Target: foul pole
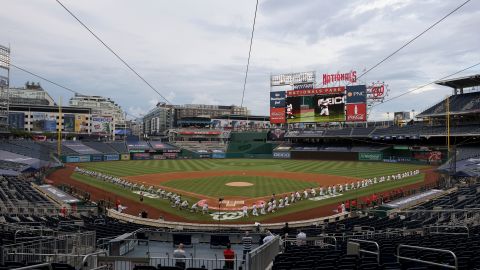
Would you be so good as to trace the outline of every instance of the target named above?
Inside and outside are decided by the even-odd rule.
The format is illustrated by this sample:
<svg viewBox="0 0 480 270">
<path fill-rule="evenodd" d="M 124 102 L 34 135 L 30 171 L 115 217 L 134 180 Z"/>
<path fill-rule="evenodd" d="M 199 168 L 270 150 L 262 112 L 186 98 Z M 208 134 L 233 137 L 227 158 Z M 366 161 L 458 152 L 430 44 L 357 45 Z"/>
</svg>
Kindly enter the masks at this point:
<svg viewBox="0 0 480 270">
<path fill-rule="evenodd" d="M 61 150 L 62 132 L 62 119 L 63 121 L 62 114 L 62 110 L 61 106 L 62 102 L 62 96 L 61 98 L 60 96 L 58 110 L 59 108 L 58 114 L 59 116 L 58 121 L 57 138 L 57 154 L 60 159 L 61 154 Z"/>
</svg>

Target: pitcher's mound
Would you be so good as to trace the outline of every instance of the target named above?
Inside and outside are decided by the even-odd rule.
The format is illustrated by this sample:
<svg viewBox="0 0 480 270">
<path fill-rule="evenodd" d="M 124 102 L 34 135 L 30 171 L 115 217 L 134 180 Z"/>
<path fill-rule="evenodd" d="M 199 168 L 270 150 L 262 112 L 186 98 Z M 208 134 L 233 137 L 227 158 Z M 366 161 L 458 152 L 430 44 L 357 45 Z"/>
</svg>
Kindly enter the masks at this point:
<svg viewBox="0 0 480 270">
<path fill-rule="evenodd" d="M 248 182 L 228 182 L 230 183 L 226 183 L 225 185 L 235 187 L 245 187 L 252 186 L 255 184 Z"/>
</svg>

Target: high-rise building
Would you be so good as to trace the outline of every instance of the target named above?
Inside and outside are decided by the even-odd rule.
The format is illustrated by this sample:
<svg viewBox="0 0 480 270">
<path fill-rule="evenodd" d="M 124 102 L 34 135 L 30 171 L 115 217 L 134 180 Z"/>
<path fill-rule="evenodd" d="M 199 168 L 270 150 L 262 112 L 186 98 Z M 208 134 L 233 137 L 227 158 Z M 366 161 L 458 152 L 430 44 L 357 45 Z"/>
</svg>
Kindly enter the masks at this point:
<svg viewBox="0 0 480 270">
<path fill-rule="evenodd" d="M 163 103 L 158 103 L 155 108 L 148 112 L 143 118 L 143 134 L 148 135 L 160 135 L 167 130 L 174 127 L 175 110 L 172 106 L 166 105 Z"/>
<path fill-rule="evenodd" d="M 27 82 L 24 87 L 15 87 L 9 88 L 9 101 L 10 105 L 37 105 L 52 106 L 56 105 L 52 97 L 41 87 L 40 83 L 33 83 Z"/>
<path fill-rule="evenodd" d="M 248 111 L 246 107 L 241 107 L 233 105 L 227 106 L 229 105 L 215 105 L 193 104 L 188 104 L 184 105 L 174 105 L 176 113 L 176 119 L 181 120 L 182 118 L 195 117 L 203 117 L 214 118 L 219 116 L 230 115 L 247 115 Z"/>
<path fill-rule="evenodd" d="M 125 130 L 125 114 L 121 107 L 112 100 L 101 96 L 93 96 L 83 95 L 76 93 L 69 101 L 69 106 L 74 107 L 88 108 L 91 109 L 92 118 L 95 119 L 95 117 L 106 119 L 103 117 L 109 117 L 113 118 L 111 131 L 113 132 L 116 130 Z"/>
</svg>

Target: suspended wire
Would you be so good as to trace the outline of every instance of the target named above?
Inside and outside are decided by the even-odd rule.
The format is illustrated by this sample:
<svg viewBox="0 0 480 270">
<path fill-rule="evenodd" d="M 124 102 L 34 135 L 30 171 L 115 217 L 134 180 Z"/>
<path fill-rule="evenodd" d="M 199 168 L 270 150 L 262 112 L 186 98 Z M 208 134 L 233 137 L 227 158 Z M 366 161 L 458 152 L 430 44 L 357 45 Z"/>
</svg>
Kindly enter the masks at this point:
<svg viewBox="0 0 480 270">
<path fill-rule="evenodd" d="M 253 25 L 251 33 L 250 45 L 249 47 L 248 58 L 247 62 L 245 75 L 244 80 L 242 96 L 241 103 L 240 107 L 243 107 L 244 98 L 245 94 L 247 80 L 249 68 L 250 59 L 251 57 L 251 53 L 253 41 L 254 33 L 255 29 L 257 12 L 258 8 L 258 0 L 256 0 L 256 3 L 254 16 Z"/>
<path fill-rule="evenodd" d="M 425 87 L 435 83 L 438 81 L 440 81 L 448 78 L 453 76 L 470 69 L 480 65 L 480 62 L 463 69 L 443 77 L 436 80 L 420 86 L 393 97 L 381 103 L 376 104 L 371 106 L 370 109 L 377 106 L 384 104 L 390 101 L 394 100 L 403 96 L 411 93 L 421 89 Z"/>
<path fill-rule="evenodd" d="M 420 37 L 433 28 L 448 17 L 457 11 L 469 2 L 472 0 L 467 0 L 459 6 L 454 9 L 439 20 L 437 21 L 419 34 L 410 40 L 402 46 L 373 66 L 367 70 L 357 77 L 357 81 L 359 79 L 380 65 L 400 51 L 404 48 L 406 47 Z"/>
<path fill-rule="evenodd" d="M 55 82 L 43 76 L 30 71 L 23 68 L 15 65 L 11 63 L 9 63 L 10 65 L 11 66 L 24 72 L 29 74 L 33 76 L 41 79 L 54 85 L 64 89 L 71 92 L 75 94 L 80 94 L 80 93 L 72 89 Z M 1 59 L 0 59 L 1 62 L 9 64 Z"/>
<path fill-rule="evenodd" d="M 60 5 L 78 22 L 91 34 L 108 50 L 118 59 L 129 69 L 141 80 L 150 88 L 157 93 L 160 97 L 166 101 L 166 103 L 171 104 L 169 100 L 166 98 L 154 87 L 143 77 L 133 68 L 108 45 L 97 35 L 87 26 L 71 11 L 64 5 L 58 0 L 55 1 Z"/>
</svg>

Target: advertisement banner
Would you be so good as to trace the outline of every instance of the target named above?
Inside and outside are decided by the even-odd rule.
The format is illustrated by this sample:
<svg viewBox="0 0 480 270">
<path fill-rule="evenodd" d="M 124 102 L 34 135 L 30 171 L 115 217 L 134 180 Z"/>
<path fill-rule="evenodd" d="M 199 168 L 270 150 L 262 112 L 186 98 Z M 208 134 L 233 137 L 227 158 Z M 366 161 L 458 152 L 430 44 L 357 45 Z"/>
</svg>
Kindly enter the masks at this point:
<svg viewBox="0 0 480 270">
<path fill-rule="evenodd" d="M 212 153 L 211 156 L 212 159 L 222 159 L 226 158 L 226 154 L 224 153 Z"/>
<path fill-rule="evenodd" d="M 428 163 L 436 163 L 441 162 L 442 158 L 442 152 L 438 151 L 431 151 L 429 152 L 414 152 L 413 154 L 413 158 L 418 160 L 430 162 Z"/>
<path fill-rule="evenodd" d="M 88 123 L 87 116 L 83 115 L 76 115 L 75 118 L 75 132 L 78 133 L 88 133 Z"/>
<path fill-rule="evenodd" d="M 32 128 L 31 130 L 35 132 L 39 132 L 43 131 L 44 127 L 44 123 L 46 119 L 46 113 L 38 112 L 35 112 L 31 113 L 32 118 L 31 119 Z"/>
<path fill-rule="evenodd" d="M 284 108 L 285 106 L 285 91 L 279 91 L 277 92 L 270 92 L 270 107 L 273 108 Z"/>
<path fill-rule="evenodd" d="M 282 124 L 286 122 L 285 108 L 270 108 L 270 123 L 275 124 Z"/>
<path fill-rule="evenodd" d="M 367 90 L 366 85 L 357 85 L 355 86 L 346 86 L 346 103 L 366 103 L 367 99 Z"/>
<path fill-rule="evenodd" d="M 103 160 L 108 161 L 116 161 L 120 160 L 120 158 L 118 154 L 105 154 L 107 155 L 103 155 Z"/>
<path fill-rule="evenodd" d="M 273 158 L 280 159 L 290 159 L 291 157 L 291 156 L 290 152 L 273 152 Z"/>
<path fill-rule="evenodd" d="M 164 153 L 163 156 L 168 159 L 176 159 L 178 157 L 178 153 Z"/>
<path fill-rule="evenodd" d="M 8 118 L 9 124 L 12 129 L 18 129 L 23 130 L 24 128 L 25 118 L 25 114 L 22 112 L 9 112 Z"/>
<path fill-rule="evenodd" d="M 383 159 L 383 154 L 380 152 L 359 152 L 358 155 L 358 160 L 363 161 L 379 161 Z"/>
<path fill-rule="evenodd" d="M 270 81 L 271 80 L 270 86 L 274 86 L 290 85 L 294 84 L 311 83 L 315 83 L 315 80 L 316 75 L 315 71 L 310 71 L 308 72 L 292 73 L 275 75 L 271 75 Z"/>
<path fill-rule="evenodd" d="M 90 160 L 90 155 L 87 155 L 83 156 L 66 156 L 66 162 L 74 163 L 77 162 L 89 162 Z"/>
<path fill-rule="evenodd" d="M 44 131 L 53 132 L 54 132 L 57 130 L 56 123 L 56 115 L 52 113 L 48 113 L 44 122 Z"/>
<path fill-rule="evenodd" d="M 121 160 L 130 160 L 130 154 L 122 154 L 121 156 Z"/>
<path fill-rule="evenodd" d="M 287 93 L 287 97 L 302 96 L 322 95 L 337 94 L 344 94 L 345 92 L 345 87 L 341 86 L 342 87 L 335 87 L 319 88 L 303 90 L 288 90 Z"/>
<path fill-rule="evenodd" d="M 365 122 L 367 119 L 367 108 L 366 103 L 362 103 L 358 104 L 346 104 L 346 121 L 349 122 Z"/>
<path fill-rule="evenodd" d="M 287 123 L 298 123 L 305 122 L 309 123 L 318 122 L 341 122 L 345 121 L 345 95 L 341 94 L 337 94 L 333 95 L 323 95 L 303 96 L 287 97 L 286 102 L 287 105 L 286 110 Z"/>
<path fill-rule="evenodd" d="M 63 131 L 68 132 L 74 132 L 75 130 L 75 115 L 71 114 L 65 114 L 63 117 Z"/>
<path fill-rule="evenodd" d="M 91 160 L 94 161 L 103 161 L 103 156 L 101 155 L 91 155 Z"/>
<path fill-rule="evenodd" d="M 149 160 L 150 158 L 150 154 L 148 153 L 133 153 L 132 159 L 135 160 Z"/>
<path fill-rule="evenodd" d="M 112 130 L 112 126 L 113 118 L 109 116 L 92 116 L 91 123 L 92 123 L 91 132 L 93 134 L 111 134 Z"/>
</svg>

